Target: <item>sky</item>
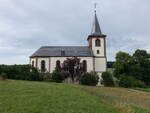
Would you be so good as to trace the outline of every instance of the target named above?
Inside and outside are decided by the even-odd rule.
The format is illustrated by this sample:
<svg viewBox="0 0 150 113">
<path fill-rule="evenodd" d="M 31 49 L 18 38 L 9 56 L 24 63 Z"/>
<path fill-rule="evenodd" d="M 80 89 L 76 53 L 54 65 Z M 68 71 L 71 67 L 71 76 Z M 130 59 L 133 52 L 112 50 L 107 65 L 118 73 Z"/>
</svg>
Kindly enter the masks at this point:
<svg viewBox="0 0 150 113">
<path fill-rule="evenodd" d="M 87 37 L 90 33 L 94 16 L 94 3 L 97 3 L 97 14 L 102 32 L 107 35 L 107 57 L 108 61 L 115 61 L 115 54 L 120 51 L 127 52 L 131 54 L 137 49 L 142 49 L 146 50 L 150 53 L 150 13 L 149 15 L 150 7 L 150 0 L 58 0 L 0 0 L 0 64 L 29 64 L 29 58 L 36 50 L 42 46 L 87 46 Z"/>
</svg>

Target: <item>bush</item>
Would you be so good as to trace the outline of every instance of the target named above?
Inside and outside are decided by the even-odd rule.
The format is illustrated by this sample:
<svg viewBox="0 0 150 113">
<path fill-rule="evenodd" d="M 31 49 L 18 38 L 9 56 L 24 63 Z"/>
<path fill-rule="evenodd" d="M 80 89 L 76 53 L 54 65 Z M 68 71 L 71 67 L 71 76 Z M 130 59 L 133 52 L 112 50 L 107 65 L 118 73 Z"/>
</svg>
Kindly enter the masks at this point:
<svg viewBox="0 0 150 113">
<path fill-rule="evenodd" d="M 52 81 L 57 82 L 61 82 L 65 79 L 64 78 L 62 75 L 60 71 L 56 70 L 54 70 L 52 74 Z"/>
<path fill-rule="evenodd" d="M 104 87 L 105 86 L 111 87 L 115 85 L 114 82 L 112 75 L 108 72 L 103 72 L 102 75 L 102 81 L 101 81 L 103 85 L 104 83 Z"/>
<path fill-rule="evenodd" d="M 134 78 L 135 77 L 125 75 L 124 73 L 123 75 L 121 75 L 119 83 L 119 86 L 127 88 L 132 87 L 145 87 L 145 86 L 144 82 L 141 81 Z"/>
<path fill-rule="evenodd" d="M 41 73 L 40 75 L 43 79 L 43 81 L 48 81 L 48 82 L 52 81 L 52 75 L 49 73 Z"/>
<path fill-rule="evenodd" d="M 92 72 L 88 73 L 84 73 L 81 77 L 79 81 L 80 84 L 85 85 L 96 86 L 98 82 L 99 78 L 97 74 L 98 73 Z"/>
<path fill-rule="evenodd" d="M 0 74 L 1 79 L 3 80 L 7 79 L 7 74 L 3 72 Z"/>
</svg>

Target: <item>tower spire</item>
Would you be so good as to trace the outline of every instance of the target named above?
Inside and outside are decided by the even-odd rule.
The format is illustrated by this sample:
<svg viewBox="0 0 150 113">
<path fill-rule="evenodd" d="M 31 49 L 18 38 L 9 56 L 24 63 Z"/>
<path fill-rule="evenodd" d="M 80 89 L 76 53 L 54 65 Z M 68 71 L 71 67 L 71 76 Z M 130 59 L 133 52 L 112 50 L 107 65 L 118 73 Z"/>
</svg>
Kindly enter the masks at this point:
<svg viewBox="0 0 150 113">
<path fill-rule="evenodd" d="M 93 22 L 91 34 L 88 36 L 106 36 L 102 34 L 99 23 L 96 12 L 97 4 L 96 2 L 94 5 L 94 21 Z"/>
</svg>

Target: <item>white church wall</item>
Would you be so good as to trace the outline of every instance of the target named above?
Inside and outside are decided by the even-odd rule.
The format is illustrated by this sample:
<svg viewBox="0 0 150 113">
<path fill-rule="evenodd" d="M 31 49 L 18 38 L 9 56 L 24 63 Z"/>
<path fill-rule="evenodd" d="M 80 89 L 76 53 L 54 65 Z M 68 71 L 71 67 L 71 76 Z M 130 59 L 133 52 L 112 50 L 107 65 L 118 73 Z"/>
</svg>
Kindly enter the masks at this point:
<svg viewBox="0 0 150 113">
<path fill-rule="evenodd" d="M 31 58 L 30 60 L 30 64 L 34 67 L 36 67 L 36 58 Z M 34 64 L 31 63 L 34 62 Z"/>
<path fill-rule="evenodd" d="M 73 58 L 71 57 L 51 57 L 50 60 L 51 58 L 50 72 L 50 73 L 54 72 L 52 71 L 55 70 L 56 64 L 57 59 L 58 60 L 62 63 L 61 64 L 67 59 L 65 58 Z M 81 63 L 84 59 L 85 60 L 87 61 L 87 72 L 93 71 L 93 57 L 77 57 L 81 59 Z"/>
<path fill-rule="evenodd" d="M 105 45 L 104 38 L 99 38 L 97 39 L 100 39 L 101 45 L 100 47 L 96 47 L 95 42 L 97 38 L 95 38 L 93 38 L 92 41 L 92 49 L 95 56 L 104 56 L 105 52 L 104 53 L 105 49 L 104 47 L 105 47 L 104 43 Z M 98 54 L 97 55 L 97 51 L 98 49 L 100 53 Z"/>
<path fill-rule="evenodd" d="M 81 58 L 81 62 L 83 62 L 85 59 L 87 62 L 87 72 L 89 72 L 93 71 L 94 67 L 93 62 L 93 57 L 78 57 Z"/>
<path fill-rule="evenodd" d="M 52 71 L 55 70 L 56 65 L 56 61 L 59 60 L 61 64 L 65 61 L 63 60 L 66 60 L 67 57 L 53 57 L 49 58 L 51 59 L 50 69 L 50 73 L 54 72 Z M 68 56 L 68 58 L 69 58 L 69 57 Z"/>
<path fill-rule="evenodd" d="M 95 58 L 95 71 L 98 72 L 105 72 L 106 70 L 106 58 Z"/>
<path fill-rule="evenodd" d="M 50 72 L 49 71 L 50 60 L 49 57 L 45 57 L 47 58 L 37 58 L 37 67 L 40 71 L 41 69 L 41 61 L 44 60 L 46 65 L 45 64 L 46 68 L 46 72 Z"/>
</svg>

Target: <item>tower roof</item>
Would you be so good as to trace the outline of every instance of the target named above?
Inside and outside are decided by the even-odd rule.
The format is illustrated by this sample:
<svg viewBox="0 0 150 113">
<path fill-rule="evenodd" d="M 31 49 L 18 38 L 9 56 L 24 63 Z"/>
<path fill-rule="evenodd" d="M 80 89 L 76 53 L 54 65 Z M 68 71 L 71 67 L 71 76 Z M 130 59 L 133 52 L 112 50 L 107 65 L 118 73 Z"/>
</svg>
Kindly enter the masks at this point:
<svg viewBox="0 0 150 113">
<path fill-rule="evenodd" d="M 89 37 L 96 37 L 94 36 L 99 37 L 105 37 L 107 35 L 102 34 L 102 33 L 99 23 L 96 12 L 96 11 L 95 9 L 94 22 L 93 20 L 91 35 L 90 33 Z"/>
</svg>

